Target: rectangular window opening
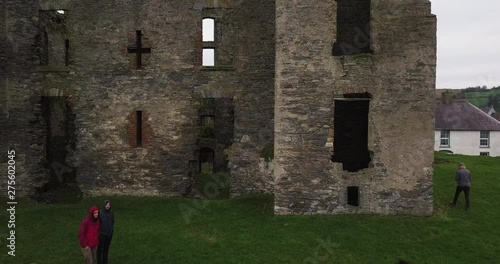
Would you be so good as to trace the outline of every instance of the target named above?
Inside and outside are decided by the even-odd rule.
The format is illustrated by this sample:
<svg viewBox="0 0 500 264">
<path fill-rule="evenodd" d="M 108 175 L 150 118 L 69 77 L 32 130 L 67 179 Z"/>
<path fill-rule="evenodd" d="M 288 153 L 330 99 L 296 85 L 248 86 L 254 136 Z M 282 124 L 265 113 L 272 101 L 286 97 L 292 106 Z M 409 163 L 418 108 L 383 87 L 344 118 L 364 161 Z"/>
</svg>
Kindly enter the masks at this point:
<svg viewBox="0 0 500 264">
<path fill-rule="evenodd" d="M 142 111 L 138 111 L 136 112 L 137 120 L 137 135 L 136 142 L 138 147 L 141 147 L 142 145 Z"/>
<path fill-rule="evenodd" d="M 205 66 L 210 67 L 215 66 L 215 49 L 211 48 L 205 48 L 203 49 L 202 60 L 202 66 Z"/>
<path fill-rule="evenodd" d="M 448 130 L 443 130 L 441 131 L 440 140 L 440 146 L 443 147 L 449 147 L 450 145 L 450 131 Z"/>
<path fill-rule="evenodd" d="M 204 138 L 215 138 L 215 118 L 214 116 L 204 115 L 205 116 L 201 116 L 201 137 Z"/>
<path fill-rule="evenodd" d="M 480 134 L 480 147 L 489 147 L 489 131 L 481 131 Z"/>
<path fill-rule="evenodd" d="M 361 97 L 363 98 L 352 98 L 345 100 L 335 100 L 334 115 L 334 152 L 331 160 L 334 162 L 341 162 L 343 166 L 343 170 L 351 172 L 356 172 L 367 167 L 371 161 L 370 153 L 368 147 L 368 130 L 369 98 Z"/>
<path fill-rule="evenodd" d="M 354 206 L 359 206 L 359 186 L 348 186 L 347 188 L 347 192 L 348 204 Z"/>
<path fill-rule="evenodd" d="M 49 65 L 49 41 L 48 34 L 45 30 L 40 36 L 40 47 L 41 45 L 40 54 L 40 65 Z"/>
<path fill-rule="evenodd" d="M 480 152 L 480 156 L 490 156 L 489 153 L 490 152 Z"/>
<path fill-rule="evenodd" d="M 39 19 L 42 26 L 40 35 L 36 37 L 36 42 L 40 47 L 38 54 L 40 58 L 40 64 L 44 65 L 65 66 L 67 62 L 67 40 L 65 36 L 66 28 L 66 15 L 59 10 L 39 10 Z"/>
<path fill-rule="evenodd" d="M 69 66 L 69 39 L 66 39 L 65 42 L 65 66 Z"/>
<path fill-rule="evenodd" d="M 370 32 L 370 22 L 371 0 L 336 0 L 337 4 L 337 31 L 336 40 L 333 46 L 332 52 L 334 56 L 351 55 L 366 53 L 371 53 Z"/>
<path fill-rule="evenodd" d="M 204 67 L 211 67 L 215 66 L 215 52 L 216 44 L 215 19 L 210 17 L 206 17 L 202 19 L 202 27 L 201 31 L 202 35 L 202 42 L 201 44 L 202 48 L 201 53 L 202 51 L 201 58 L 201 65 Z"/>
<path fill-rule="evenodd" d="M 215 20 L 212 18 L 204 18 L 202 21 L 202 41 L 205 42 L 211 42 L 215 41 Z"/>
</svg>

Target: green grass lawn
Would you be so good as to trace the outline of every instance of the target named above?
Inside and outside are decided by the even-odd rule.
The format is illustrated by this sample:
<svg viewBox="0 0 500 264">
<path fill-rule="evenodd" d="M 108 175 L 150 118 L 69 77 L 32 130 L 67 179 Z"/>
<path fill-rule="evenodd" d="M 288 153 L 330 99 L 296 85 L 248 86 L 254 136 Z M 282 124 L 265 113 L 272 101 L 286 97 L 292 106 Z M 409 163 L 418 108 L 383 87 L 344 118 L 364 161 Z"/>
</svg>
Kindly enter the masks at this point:
<svg viewBox="0 0 500 264">
<path fill-rule="evenodd" d="M 110 262 L 116 264 L 143 263 L 397 263 L 401 258 L 411 263 L 500 263 L 500 158 L 451 155 L 437 153 L 434 180 L 435 205 L 434 216 L 428 217 L 358 215 L 314 216 L 273 216 L 273 197 L 252 197 L 224 200 L 191 200 L 154 198 L 111 197 L 116 220 L 115 232 L 110 251 Z M 91 198 L 76 204 L 34 204 L 27 201 L 19 201 L 16 213 L 16 257 L 8 256 L 6 244 L 7 217 L 5 209 L 0 213 L 0 236 L 4 242 L 0 254 L 0 263 L 70 264 L 83 262 L 77 239 L 78 226 L 91 204 L 101 206 L 104 198 Z M 448 206 L 454 195 L 454 174 L 458 162 L 464 162 L 473 174 L 473 186 L 471 190 L 471 211 L 465 212 L 463 193 L 456 208 Z"/>
</svg>

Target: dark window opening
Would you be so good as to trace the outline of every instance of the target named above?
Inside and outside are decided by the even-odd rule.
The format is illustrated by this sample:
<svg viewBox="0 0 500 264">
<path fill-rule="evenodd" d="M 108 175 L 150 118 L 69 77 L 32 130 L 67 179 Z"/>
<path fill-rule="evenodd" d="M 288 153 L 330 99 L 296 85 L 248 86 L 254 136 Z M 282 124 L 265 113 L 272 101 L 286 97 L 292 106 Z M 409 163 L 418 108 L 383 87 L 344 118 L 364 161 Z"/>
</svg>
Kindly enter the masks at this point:
<svg viewBox="0 0 500 264">
<path fill-rule="evenodd" d="M 34 192 L 30 193 L 30 197 L 38 201 L 41 201 L 46 203 L 75 202 L 80 200 L 81 191 L 76 180 L 77 168 L 70 166 L 67 162 L 67 157 L 75 150 L 76 142 L 75 115 L 73 112 L 71 100 L 68 96 L 42 96 L 40 103 L 41 109 L 41 114 L 45 139 L 43 147 L 44 151 L 43 163 L 46 170 L 47 178 L 42 185 L 36 186 Z"/>
<path fill-rule="evenodd" d="M 35 40 L 37 53 L 40 61 L 40 65 L 45 65 L 62 66 L 67 65 L 67 47 L 68 43 L 66 38 L 67 34 L 66 25 L 66 15 L 59 10 L 41 10 L 39 13 L 39 21 L 40 19 L 39 28 L 40 32 Z"/>
<path fill-rule="evenodd" d="M 66 165 L 66 158 L 71 149 L 74 149 L 75 145 L 75 140 L 74 115 L 66 97 L 52 97 L 42 96 L 41 101 L 42 115 L 44 120 L 46 136 L 45 141 L 45 155 L 46 167 L 49 169 L 51 178 L 50 179 L 48 188 L 58 186 L 64 183 L 74 181 L 75 174 L 73 169 Z"/>
<path fill-rule="evenodd" d="M 40 45 L 39 49 L 40 55 L 40 65 L 48 65 L 49 63 L 49 44 L 48 35 L 46 31 L 44 31 L 40 36 Z"/>
<path fill-rule="evenodd" d="M 200 165 L 199 163 L 200 169 L 199 167 L 200 172 L 213 172 L 214 170 L 214 161 L 215 157 L 214 150 L 210 148 L 201 148 L 200 151 L 200 159 L 199 157 Z"/>
<path fill-rule="evenodd" d="M 333 56 L 352 55 L 371 52 L 370 45 L 370 0 L 336 0 L 337 4 L 337 39 L 333 46 Z"/>
<path fill-rule="evenodd" d="M 357 186 L 348 186 L 347 188 L 347 192 L 348 204 L 354 206 L 359 206 L 359 187 Z"/>
<path fill-rule="evenodd" d="M 137 130 L 136 141 L 137 147 L 141 147 L 142 145 L 142 111 L 138 111 L 136 112 L 137 120 Z"/>
<path fill-rule="evenodd" d="M 67 38 L 65 41 L 65 66 L 68 66 L 69 64 L 69 41 Z"/>
<path fill-rule="evenodd" d="M 206 153 L 210 149 L 214 152 L 213 157 L 213 165 L 204 164 L 203 168 L 213 167 L 213 172 L 228 171 L 228 155 L 225 151 L 232 146 L 234 135 L 234 104 L 232 99 L 226 98 L 203 98 L 202 105 L 199 111 L 199 117 L 198 122 L 200 130 L 199 136 L 196 143 L 198 147 L 195 156 L 201 159 L 203 155 L 200 154 L 204 148 Z M 206 160 L 200 160 L 199 163 L 206 163 Z"/>
<path fill-rule="evenodd" d="M 204 115 L 206 116 L 201 116 L 201 138 L 215 138 L 215 117 L 211 115 Z"/>
<path fill-rule="evenodd" d="M 205 116 L 201 116 L 201 125 L 204 126 L 209 125 L 213 125 L 215 122 L 215 117 L 212 115 L 203 115 Z"/>
<path fill-rule="evenodd" d="M 131 148 L 147 148 L 150 144 L 154 136 L 153 132 L 149 123 L 149 115 L 147 111 L 135 110 L 130 112 L 127 118 L 128 123 L 126 129 L 127 134 L 127 139 L 128 143 Z"/>
<path fill-rule="evenodd" d="M 480 152 L 480 156 L 489 156 L 489 152 Z"/>
<path fill-rule="evenodd" d="M 334 152 L 331 160 L 334 162 L 339 162 L 343 164 L 343 170 L 351 172 L 356 172 L 364 168 L 367 168 L 371 160 L 368 148 L 368 125 L 369 99 L 359 98 L 353 99 L 335 100 L 334 117 Z"/>
</svg>

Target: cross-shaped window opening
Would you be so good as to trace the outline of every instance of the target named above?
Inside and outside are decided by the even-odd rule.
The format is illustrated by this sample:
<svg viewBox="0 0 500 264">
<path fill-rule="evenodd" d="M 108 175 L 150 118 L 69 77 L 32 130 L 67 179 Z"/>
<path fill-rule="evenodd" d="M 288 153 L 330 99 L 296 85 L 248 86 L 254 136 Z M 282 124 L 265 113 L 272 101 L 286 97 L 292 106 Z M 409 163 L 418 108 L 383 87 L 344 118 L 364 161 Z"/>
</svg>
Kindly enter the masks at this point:
<svg viewBox="0 0 500 264">
<path fill-rule="evenodd" d="M 128 53 L 135 53 L 136 55 L 136 69 L 141 69 L 142 67 L 142 53 L 151 53 L 151 48 L 146 48 L 142 47 L 142 34 L 141 30 L 136 30 L 136 42 L 135 46 L 131 47 L 128 47 Z"/>
</svg>

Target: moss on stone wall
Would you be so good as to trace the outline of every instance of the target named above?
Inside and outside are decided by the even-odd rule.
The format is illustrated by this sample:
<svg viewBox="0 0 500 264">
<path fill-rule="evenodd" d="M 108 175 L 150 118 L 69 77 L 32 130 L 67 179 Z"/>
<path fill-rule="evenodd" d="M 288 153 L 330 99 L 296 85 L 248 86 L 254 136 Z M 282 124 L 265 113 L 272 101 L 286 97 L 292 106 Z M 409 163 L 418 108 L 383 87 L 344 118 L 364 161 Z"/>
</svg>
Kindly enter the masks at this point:
<svg viewBox="0 0 500 264">
<path fill-rule="evenodd" d="M 265 159 L 266 163 L 267 162 L 271 161 L 274 157 L 274 145 L 272 144 L 267 144 L 261 149 L 260 153 L 260 157 Z"/>
</svg>

